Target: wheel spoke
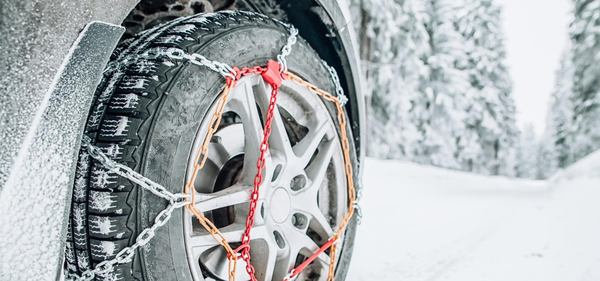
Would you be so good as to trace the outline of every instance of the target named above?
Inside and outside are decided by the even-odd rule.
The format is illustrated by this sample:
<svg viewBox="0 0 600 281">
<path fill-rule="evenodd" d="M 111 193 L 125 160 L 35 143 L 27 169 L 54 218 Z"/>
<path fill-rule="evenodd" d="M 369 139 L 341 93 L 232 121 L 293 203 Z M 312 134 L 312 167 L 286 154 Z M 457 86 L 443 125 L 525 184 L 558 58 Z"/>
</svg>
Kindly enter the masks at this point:
<svg viewBox="0 0 600 281">
<path fill-rule="evenodd" d="M 321 146 L 318 153 L 315 158 L 312 164 L 306 167 L 306 173 L 310 181 L 309 189 L 319 189 L 327 173 L 327 170 L 331 161 L 334 150 L 336 143 L 335 141 L 328 141 Z"/>
<path fill-rule="evenodd" d="M 330 123 L 322 121 L 317 124 L 314 128 L 309 129 L 308 134 L 298 143 L 293 147 L 293 151 L 298 158 L 297 165 L 304 169 L 308 164 L 312 157 L 319 147 L 319 145 L 327 133 L 330 129 Z"/>
<path fill-rule="evenodd" d="M 242 121 L 244 134 L 244 167 L 242 173 L 243 180 L 247 183 L 251 183 L 256 171 L 256 165 L 259 155 L 258 149 L 262 140 L 263 132 L 262 123 L 260 119 L 260 114 L 256 106 L 256 100 L 254 96 L 254 92 L 252 86 L 247 82 L 240 82 L 240 84 L 232 94 L 232 98 L 228 104 L 240 117 Z"/>
<path fill-rule="evenodd" d="M 188 240 L 191 244 L 192 253 L 197 261 L 202 254 L 204 256 L 202 261 L 212 273 L 223 278 L 227 278 L 227 257 L 226 252 L 218 243 L 215 239 L 208 234 L 203 234 L 201 235 L 192 237 Z M 220 230 L 226 240 L 230 243 L 240 242 L 245 226 L 246 225 L 238 223 L 221 229 Z M 266 226 L 260 225 L 253 228 L 251 232 L 252 240 L 269 239 L 266 230 Z M 245 263 L 242 259 L 238 259 L 236 275 L 238 277 L 242 280 L 248 280 L 249 278 L 245 270 Z"/>
<path fill-rule="evenodd" d="M 265 253 L 262 255 L 267 255 L 266 259 L 262 259 L 262 264 L 260 265 L 262 269 L 258 272 L 257 276 L 259 280 L 273 280 L 273 277 L 276 265 L 277 259 L 277 249 L 276 243 L 272 237 L 268 234 Z"/>
<path fill-rule="evenodd" d="M 329 222 L 329 221 L 317 207 L 317 210 L 310 213 L 311 219 L 311 223 L 316 225 L 325 233 L 321 233 L 325 239 L 326 238 L 332 236 L 334 231 L 333 230 Z"/>
<path fill-rule="evenodd" d="M 309 225 L 313 226 L 313 230 L 317 230 L 320 236 L 325 239 L 333 235 L 333 229 L 329 221 L 323 213 L 316 204 L 316 197 L 311 205 L 310 203 L 309 207 L 303 207 L 297 208 L 300 212 L 308 216 L 310 221 Z"/>
<path fill-rule="evenodd" d="M 223 145 L 220 140 L 220 136 L 214 136 L 209 144 L 208 153 L 208 159 L 219 169 L 224 166 L 226 162 L 231 156 L 229 152 Z"/>
<path fill-rule="evenodd" d="M 204 212 L 248 202 L 250 195 L 251 191 L 251 187 L 246 185 L 239 184 L 235 184 L 235 185 L 214 193 L 198 193 L 196 196 L 196 207 L 202 212 Z"/>
<path fill-rule="evenodd" d="M 245 229 L 245 223 L 235 223 L 233 224 L 219 229 L 219 230 L 228 243 L 232 243 L 241 242 L 241 238 L 243 233 Z M 197 248 L 200 250 L 205 250 L 206 248 L 214 246 L 220 243 L 207 232 L 203 232 L 198 235 L 193 235 L 189 240 L 190 246 L 193 248 Z M 262 225 L 258 225 L 253 227 L 250 234 L 251 234 L 252 240 L 259 239 L 268 239 L 266 228 L 266 226 Z"/>
<path fill-rule="evenodd" d="M 269 138 L 269 144 L 271 148 L 271 151 L 277 151 L 285 160 L 290 161 L 293 153 L 289 138 L 285 129 L 284 122 L 277 106 L 275 106 L 273 111 L 272 128 L 271 134 Z M 265 121 L 271 95 L 271 87 L 261 80 L 256 88 L 257 98 L 258 105 L 263 113 L 263 117 Z"/>
<path fill-rule="evenodd" d="M 285 129 L 284 122 L 281 116 L 277 107 L 274 110 L 272 125 L 272 130 L 271 135 L 269 141 L 270 146 L 275 150 L 281 153 L 284 158 L 288 161 L 290 161 L 292 156 L 294 156 L 291 144 L 289 138 Z"/>
<path fill-rule="evenodd" d="M 273 277 L 274 280 L 282 280 L 289 272 L 294 267 L 296 260 L 297 256 L 300 252 L 300 248 L 293 244 L 292 237 L 293 233 L 289 235 L 284 234 L 286 238 L 284 238 L 286 245 L 283 251 L 283 254 L 278 257 L 274 270 Z M 292 229 L 284 230 L 279 227 L 279 231 L 285 233 L 291 231 L 296 231 Z"/>
<path fill-rule="evenodd" d="M 201 251 L 205 249 L 219 244 L 220 243 L 207 232 L 202 232 L 201 234 L 193 236 L 189 239 L 190 245 L 191 247 L 196 248 Z M 225 239 L 230 243 L 240 242 L 244 230 L 244 226 L 240 224 L 234 224 L 229 226 L 221 228 L 220 231 Z"/>
<path fill-rule="evenodd" d="M 283 228 L 284 235 L 289 246 L 289 251 L 287 256 L 280 261 L 279 271 L 283 271 L 284 268 L 286 274 L 294 267 L 298 254 L 301 254 L 307 257 L 311 256 L 312 254 L 320 248 L 314 241 L 303 232 L 298 230 L 292 225 L 288 225 Z M 320 255 L 319 259 L 328 260 L 328 257 L 321 257 Z M 326 253 L 322 255 L 327 256 Z"/>
</svg>

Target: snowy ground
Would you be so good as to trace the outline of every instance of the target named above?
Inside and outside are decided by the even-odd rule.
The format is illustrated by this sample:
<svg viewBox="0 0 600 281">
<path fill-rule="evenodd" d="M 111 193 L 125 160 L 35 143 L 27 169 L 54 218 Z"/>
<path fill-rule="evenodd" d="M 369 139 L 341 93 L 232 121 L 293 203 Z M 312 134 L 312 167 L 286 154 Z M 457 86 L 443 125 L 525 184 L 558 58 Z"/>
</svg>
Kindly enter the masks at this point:
<svg viewBox="0 0 600 281">
<path fill-rule="evenodd" d="M 399 162 L 367 159 L 364 177 L 365 187 L 363 201 L 364 218 L 359 231 L 348 281 L 442 281 L 600 281 L 600 174 L 600 153 L 593 159 L 588 159 L 549 182 L 514 180 L 498 177 L 486 177 Z"/>
</svg>

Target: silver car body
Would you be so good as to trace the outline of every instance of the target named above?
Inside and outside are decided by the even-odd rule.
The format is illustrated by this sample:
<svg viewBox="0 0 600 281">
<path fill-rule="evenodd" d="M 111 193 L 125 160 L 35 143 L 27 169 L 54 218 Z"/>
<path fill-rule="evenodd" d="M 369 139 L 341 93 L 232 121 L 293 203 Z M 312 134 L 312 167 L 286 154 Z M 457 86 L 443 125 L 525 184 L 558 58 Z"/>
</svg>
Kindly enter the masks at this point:
<svg viewBox="0 0 600 281">
<path fill-rule="evenodd" d="M 61 272 L 61 264 L 76 161 L 82 131 L 94 92 L 106 64 L 124 29 L 120 25 L 133 8 L 139 3 L 135 0 L 81 1 L 6 1 L 0 5 L 0 46 L 2 61 L 0 72 L 0 137 L 2 144 L 0 148 L 0 280 L 59 280 Z M 312 42 L 311 36 L 304 37 L 312 44 L 330 44 L 335 47 L 325 59 L 336 68 L 349 95 L 348 111 L 361 163 L 364 156 L 364 145 L 361 139 L 364 129 L 364 105 L 361 93 L 361 74 L 358 55 L 354 42 L 349 12 L 345 1 L 315 0 L 310 9 L 321 18 L 320 26 L 326 27 L 330 42 Z M 314 30 L 297 23 L 301 35 L 324 31 Z M 290 19 L 303 17 L 303 15 L 290 15 Z"/>
</svg>

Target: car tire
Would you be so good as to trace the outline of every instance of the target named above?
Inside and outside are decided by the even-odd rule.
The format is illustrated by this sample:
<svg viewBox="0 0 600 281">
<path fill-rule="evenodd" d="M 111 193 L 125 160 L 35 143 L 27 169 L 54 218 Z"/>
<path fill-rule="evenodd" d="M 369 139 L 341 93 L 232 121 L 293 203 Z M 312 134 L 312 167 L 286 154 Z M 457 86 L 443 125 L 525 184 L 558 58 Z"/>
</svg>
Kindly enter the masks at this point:
<svg viewBox="0 0 600 281">
<path fill-rule="evenodd" d="M 268 59 L 274 59 L 287 40 L 288 32 L 280 22 L 259 14 L 236 11 L 179 18 L 141 33 L 121 43 L 112 56 L 95 96 L 85 129 L 85 135 L 111 159 L 131 168 L 174 192 L 182 192 L 186 177 L 186 168 L 196 133 L 201 129 L 201 121 L 208 115 L 224 84 L 222 76 L 206 68 L 180 60 L 173 60 L 163 54 L 170 48 L 178 48 L 190 53 L 196 53 L 236 66 L 264 65 Z M 65 271 L 78 276 L 101 262 L 112 258 L 122 249 L 134 243 L 141 230 L 152 225 L 154 218 L 168 203 L 126 179 L 106 170 L 103 166 L 89 156 L 83 146 L 80 151 L 73 193 L 67 240 Z M 182 223 L 185 214 L 183 209 L 174 212 L 170 222 L 160 229 L 150 243 L 137 251 L 132 262 L 117 265 L 111 273 L 96 276 L 94 280 L 193 280 L 185 247 Z M 303 40 L 299 40 L 288 59 L 289 69 L 323 89 L 335 94 L 333 84 L 317 53 Z M 347 230 L 342 243 L 336 272 L 337 280 L 343 280 L 348 269 L 355 232 L 354 219 Z M 351 135 L 349 138 L 354 171 L 358 171 L 356 154 Z M 328 113 L 337 125 L 335 106 L 326 104 Z M 209 279 L 204 271 L 202 278 Z"/>
</svg>

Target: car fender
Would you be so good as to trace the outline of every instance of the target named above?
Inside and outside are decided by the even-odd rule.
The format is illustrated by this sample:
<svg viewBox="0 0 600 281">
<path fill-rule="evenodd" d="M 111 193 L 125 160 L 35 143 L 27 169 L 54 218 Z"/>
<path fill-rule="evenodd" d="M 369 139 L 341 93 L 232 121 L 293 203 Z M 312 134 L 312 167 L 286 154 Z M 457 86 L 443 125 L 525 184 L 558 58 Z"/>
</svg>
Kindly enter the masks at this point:
<svg viewBox="0 0 600 281">
<path fill-rule="evenodd" d="M 124 31 L 123 27 L 101 22 L 90 22 L 85 27 L 67 54 L 48 90 L 39 105 L 28 132 L 21 141 L 19 150 L 0 194 L 0 280 L 57 280 L 61 271 L 68 212 L 71 196 L 80 139 L 95 89 L 101 78 L 103 70 Z"/>
</svg>

